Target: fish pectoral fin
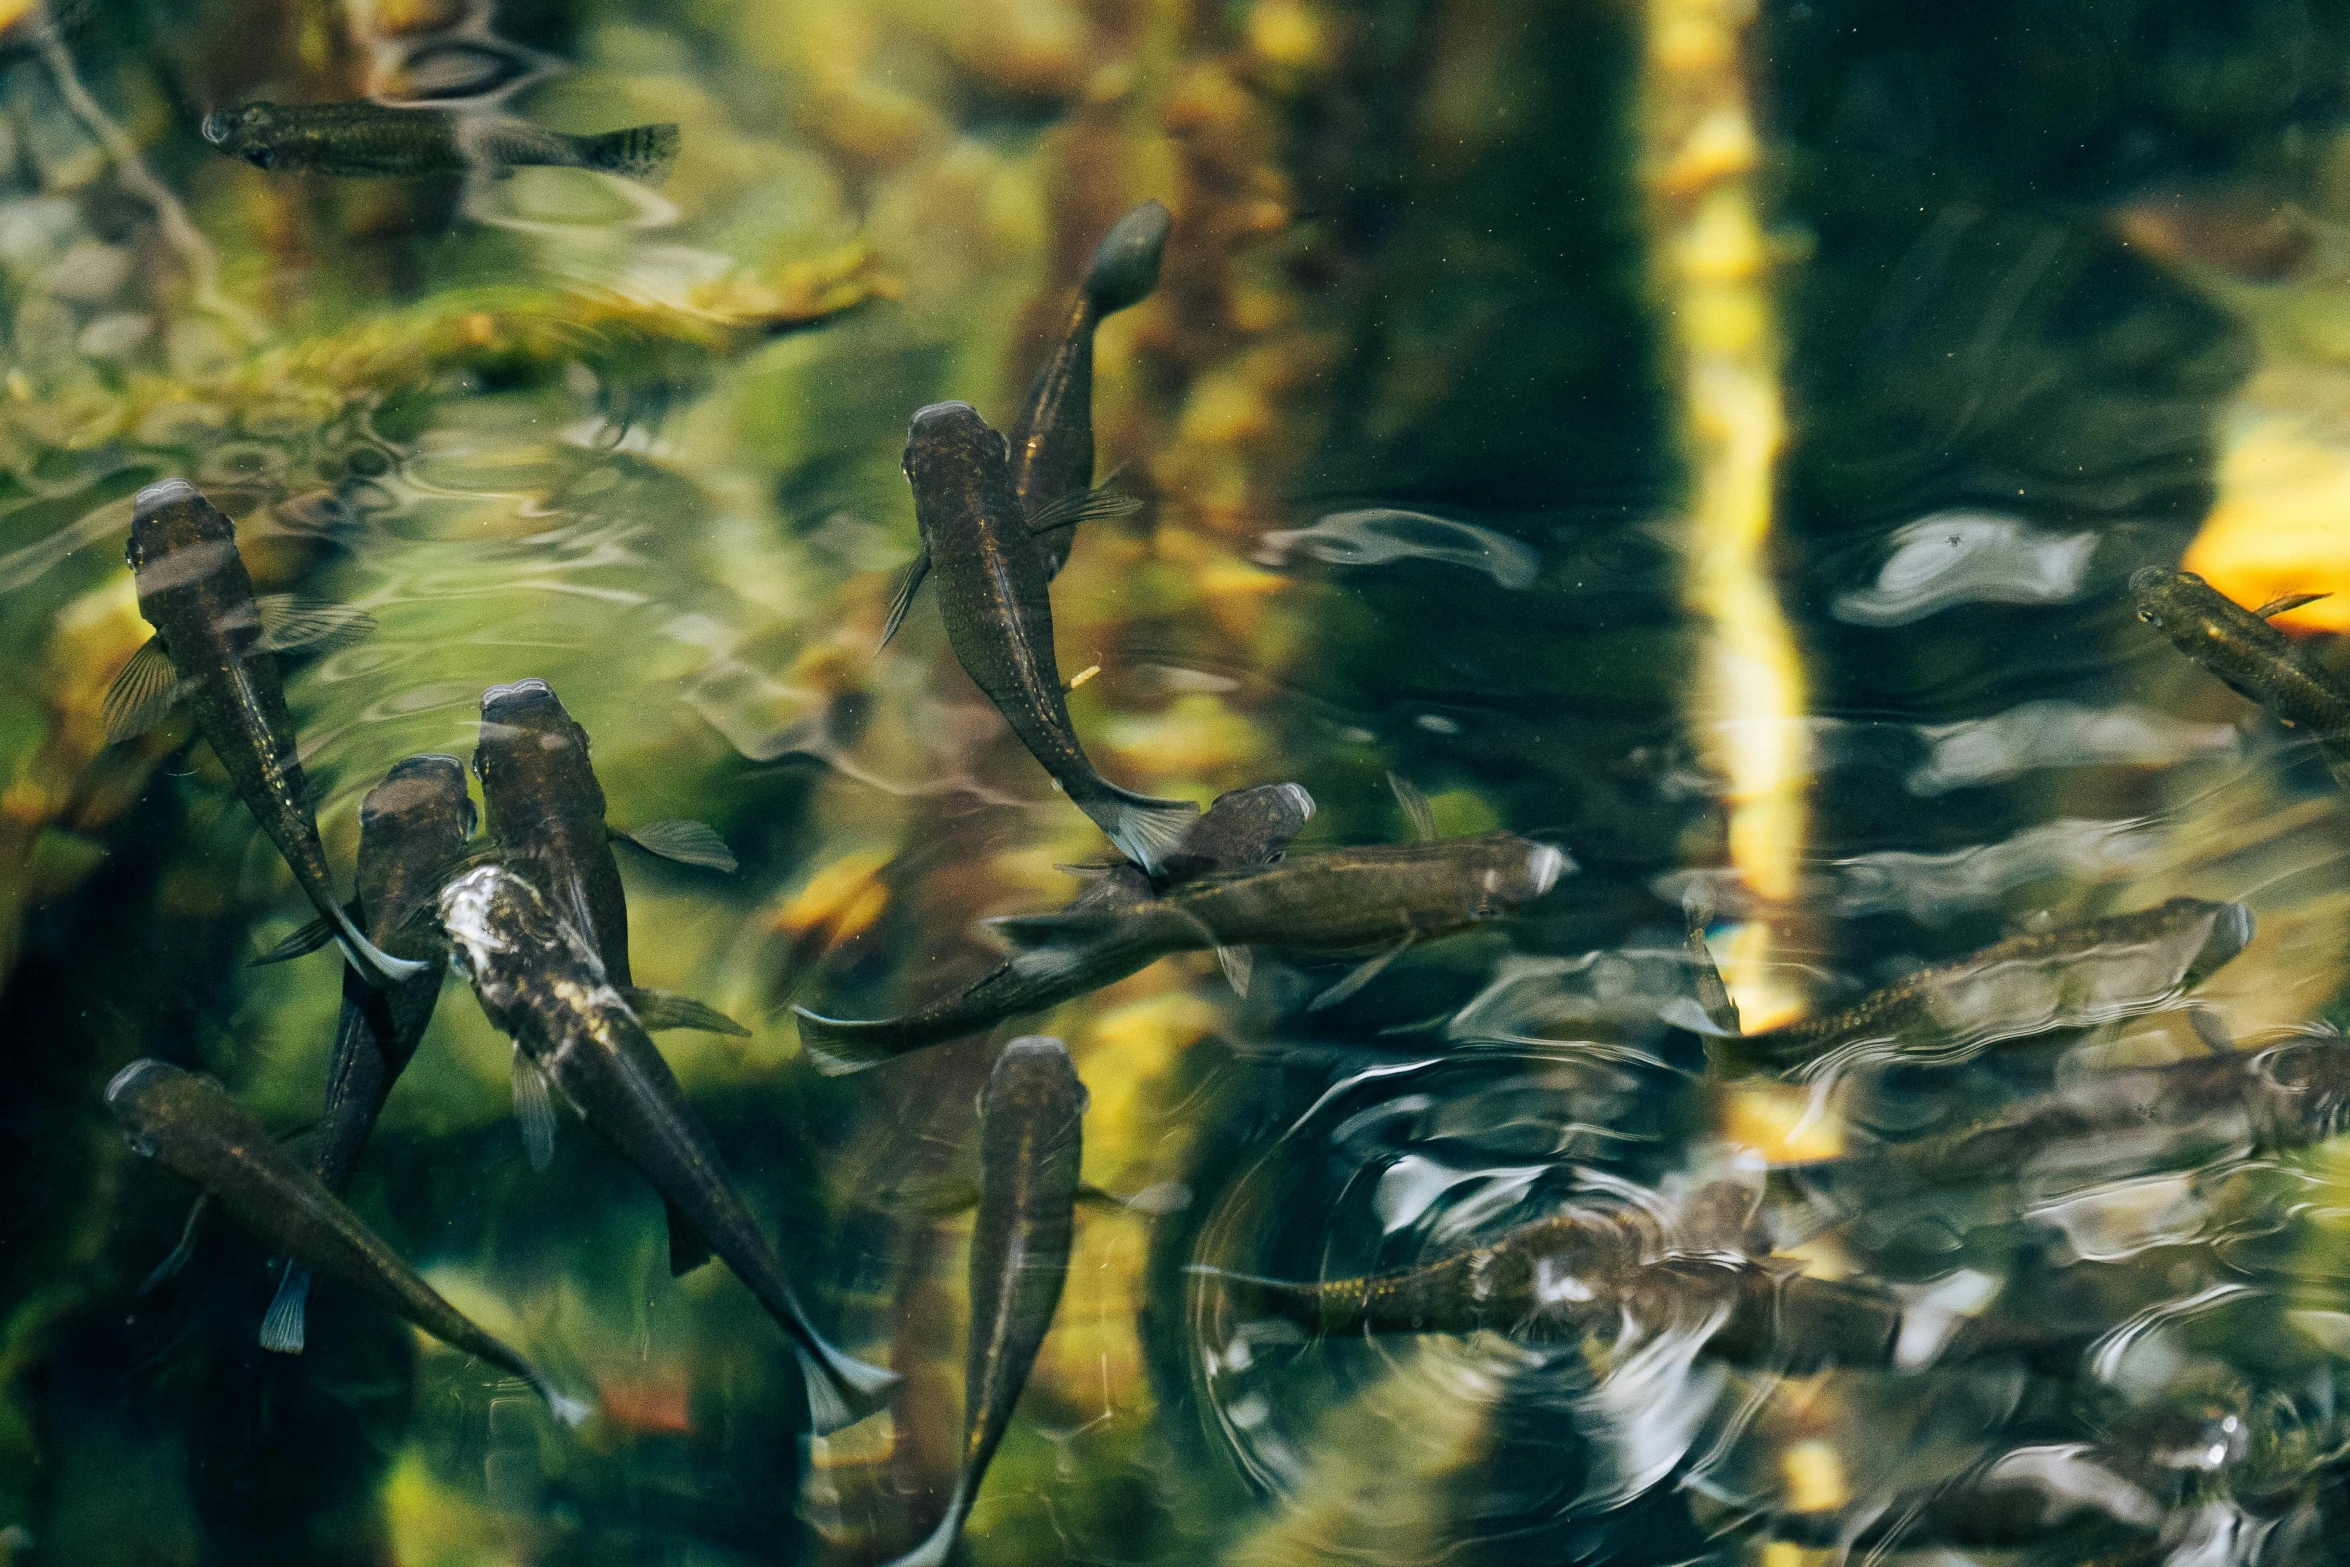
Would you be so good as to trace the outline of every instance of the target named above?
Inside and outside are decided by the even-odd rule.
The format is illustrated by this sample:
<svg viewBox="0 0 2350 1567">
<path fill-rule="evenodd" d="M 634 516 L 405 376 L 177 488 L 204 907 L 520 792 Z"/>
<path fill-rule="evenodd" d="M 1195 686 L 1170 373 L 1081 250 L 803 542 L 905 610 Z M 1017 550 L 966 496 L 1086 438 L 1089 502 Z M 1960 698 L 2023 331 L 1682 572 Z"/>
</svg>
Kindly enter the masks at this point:
<svg viewBox="0 0 2350 1567">
<path fill-rule="evenodd" d="M 1244 998 L 1248 995 L 1253 969 L 1253 952 L 1248 947 L 1219 945 L 1214 950 L 1225 977 L 1236 995 Z"/>
<path fill-rule="evenodd" d="M 1074 527 L 1085 521 L 1109 519 L 1131 515 L 1140 511 L 1144 505 L 1140 498 L 1111 491 L 1105 485 L 1062 495 L 1027 517 L 1027 530 L 1034 537 Z"/>
<path fill-rule="evenodd" d="M 2190 1004 L 2186 1009 L 2188 1020 L 2199 1041 L 2215 1056 L 2228 1056 L 2236 1050 L 2236 1044 L 2222 1016 L 2213 1008 L 2199 1004 Z"/>
<path fill-rule="evenodd" d="M 730 873 L 739 868 L 739 861 L 716 831 L 704 822 L 681 819 L 667 819 L 646 824 L 631 831 L 613 833 L 648 853 L 677 862 Z"/>
<path fill-rule="evenodd" d="M 1188 1208 L 1193 1200 L 1192 1188 L 1179 1181 L 1165 1181 L 1148 1186 L 1130 1195 L 1122 1197 L 1089 1183 L 1081 1184 L 1076 1191 L 1076 1201 L 1081 1204 L 1151 1217 L 1159 1217 Z"/>
<path fill-rule="evenodd" d="M 257 596 L 255 603 L 261 628 L 258 649 L 274 653 L 297 651 L 324 653 L 352 645 L 371 635 L 377 627 L 372 617 L 355 607 L 296 594 L 282 593 Z"/>
<path fill-rule="evenodd" d="M 1401 943 L 1363 963 L 1309 1003 L 1307 1010 L 1314 1011 L 1338 1004 L 1356 993 L 1414 944 L 1413 938 L 1407 936 Z"/>
<path fill-rule="evenodd" d="M 273 1353 L 296 1355 L 303 1353 L 306 1342 L 306 1306 L 312 1280 L 311 1269 L 289 1260 L 259 1332 L 259 1347 Z"/>
<path fill-rule="evenodd" d="M 252 960 L 251 966 L 267 966 L 309 954 L 331 944 L 337 935 L 335 928 L 322 917 L 299 927 L 263 954 Z"/>
<path fill-rule="evenodd" d="M 669 1266 L 672 1277 L 680 1277 L 710 1261 L 713 1256 L 713 1250 L 706 1236 L 697 1225 L 671 1201 L 664 1198 L 668 1242 Z"/>
<path fill-rule="evenodd" d="M 2304 592 L 2279 595 L 2253 611 L 2254 615 L 2264 620 L 2289 611 L 2332 596 L 2327 592 L 2308 593 Z"/>
<path fill-rule="evenodd" d="M 980 1199 L 978 1184 L 967 1176 L 946 1175 L 911 1178 L 887 1188 L 875 1197 L 875 1205 L 885 1211 L 909 1216 L 946 1217 L 976 1208 Z"/>
<path fill-rule="evenodd" d="M 526 1053 L 517 1048 L 514 1057 L 512 1081 L 514 1107 L 528 1161 L 533 1171 L 544 1172 L 553 1159 L 556 1128 L 551 1095 L 543 1073 Z"/>
<path fill-rule="evenodd" d="M 1421 790 L 1397 773 L 1389 771 L 1387 781 L 1412 833 L 1413 841 L 1426 842 L 1436 840 L 1437 834 L 1432 804 Z"/>
<path fill-rule="evenodd" d="M 620 993 L 642 1026 L 649 1032 L 676 1029 L 697 1030 L 738 1037 L 749 1037 L 751 1031 L 722 1012 L 692 998 L 646 987 L 623 987 Z"/>
<path fill-rule="evenodd" d="M 204 1221 L 212 1201 L 209 1191 L 199 1194 L 192 1203 L 177 1244 L 136 1287 L 135 1296 L 142 1298 L 161 1288 L 183 1271 L 194 1254 Z"/>
<path fill-rule="evenodd" d="M 887 610 L 879 648 L 885 649 L 900 628 L 910 609 L 916 592 L 931 568 L 927 548 L 923 548 L 906 567 L 893 594 Z"/>
<path fill-rule="evenodd" d="M 183 682 L 158 637 L 152 637 L 134 653 L 117 676 L 104 699 L 102 713 L 107 744 L 120 744 L 150 731 L 166 718 L 183 692 Z"/>
</svg>

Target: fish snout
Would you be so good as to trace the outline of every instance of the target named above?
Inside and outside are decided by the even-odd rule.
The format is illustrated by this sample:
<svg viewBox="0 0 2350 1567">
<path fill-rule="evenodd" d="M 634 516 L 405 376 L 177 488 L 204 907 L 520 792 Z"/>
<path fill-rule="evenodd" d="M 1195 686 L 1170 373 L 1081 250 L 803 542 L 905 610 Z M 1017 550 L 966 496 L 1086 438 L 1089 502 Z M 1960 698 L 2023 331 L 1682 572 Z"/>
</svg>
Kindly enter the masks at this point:
<svg viewBox="0 0 2350 1567">
<path fill-rule="evenodd" d="M 1291 808 L 1301 824 L 1312 819 L 1317 810 L 1317 804 L 1313 797 L 1302 785 L 1292 782 L 1276 785 L 1276 792 Z"/>
<path fill-rule="evenodd" d="M 160 1076 L 166 1076 L 174 1070 L 165 1063 L 151 1058 L 140 1058 L 123 1067 L 109 1080 L 104 1091 L 105 1102 L 118 1110 L 135 1100 L 143 1085 Z"/>
<path fill-rule="evenodd" d="M 543 678 L 530 677 L 484 689 L 479 706 L 485 720 L 504 711 L 519 710 L 556 700 L 549 684 Z"/>
</svg>

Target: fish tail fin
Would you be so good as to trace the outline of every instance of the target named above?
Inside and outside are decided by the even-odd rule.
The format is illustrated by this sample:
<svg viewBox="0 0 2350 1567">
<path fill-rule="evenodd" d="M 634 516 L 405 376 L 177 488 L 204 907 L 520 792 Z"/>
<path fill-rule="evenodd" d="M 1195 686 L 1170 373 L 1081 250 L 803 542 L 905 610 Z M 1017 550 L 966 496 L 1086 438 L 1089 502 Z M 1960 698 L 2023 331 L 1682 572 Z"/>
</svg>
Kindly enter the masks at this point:
<svg viewBox="0 0 2350 1567">
<path fill-rule="evenodd" d="M 880 1410 L 903 1378 L 896 1372 L 857 1360 L 834 1348 L 810 1327 L 794 1345 L 806 1388 L 808 1405 L 814 1435 L 828 1435 Z"/>
<path fill-rule="evenodd" d="M 1159 279 L 1164 250 L 1171 227 L 1171 217 L 1165 205 L 1153 200 L 1144 202 L 1119 220 L 1095 249 L 1083 286 L 1083 293 L 1097 314 L 1107 315 L 1136 304 L 1153 291 Z"/>
<path fill-rule="evenodd" d="M 918 1546 L 889 1563 L 885 1567 L 943 1567 L 969 1511 L 965 1483 L 959 1479 L 945 1514 L 937 1526 Z"/>
<path fill-rule="evenodd" d="M 823 1076 L 844 1076 L 865 1070 L 899 1054 L 884 1038 L 867 1038 L 867 1032 L 875 1026 L 865 1021 L 825 1017 L 796 1004 L 791 1009 L 797 1024 L 803 1053 Z"/>
<path fill-rule="evenodd" d="M 1198 805 L 1189 801 L 1151 797 L 1105 784 L 1104 797 L 1086 806 L 1087 812 L 1126 857 L 1150 873 L 1157 873 L 1167 855 L 1176 848 L 1200 813 Z"/>
<path fill-rule="evenodd" d="M 679 150 L 680 132 L 676 123 L 660 123 L 637 126 L 582 138 L 582 149 L 587 167 L 628 177 L 649 185 L 660 185 L 668 178 Z"/>
<path fill-rule="evenodd" d="M 2256 928 L 2255 916 L 2247 906 L 2239 902 L 2230 902 L 2219 906 L 2210 934 L 2182 976 L 2181 990 L 2191 990 L 2238 954 L 2250 943 Z"/>
<path fill-rule="evenodd" d="M 382 951 L 359 930 L 346 910 L 338 906 L 331 906 L 323 911 L 336 930 L 335 941 L 351 964 L 378 986 L 400 983 L 424 971 L 428 965 L 421 961 L 398 958 Z"/>
<path fill-rule="evenodd" d="M 312 1281 L 311 1269 L 299 1263 L 288 1261 L 277 1291 L 261 1325 L 258 1342 L 265 1351 L 297 1356 L 304 1351 L 306 1340 L 306 1305 Z"/>
</svg>

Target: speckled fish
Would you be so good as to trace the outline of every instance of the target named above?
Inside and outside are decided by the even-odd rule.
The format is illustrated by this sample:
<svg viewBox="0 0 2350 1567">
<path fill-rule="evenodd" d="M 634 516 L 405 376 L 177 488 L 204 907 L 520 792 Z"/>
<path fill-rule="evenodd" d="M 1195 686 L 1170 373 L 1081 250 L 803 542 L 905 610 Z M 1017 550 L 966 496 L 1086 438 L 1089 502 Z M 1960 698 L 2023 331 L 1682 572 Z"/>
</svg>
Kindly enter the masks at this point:
<svg viewBox="0 0 2350 1567">
<path fill-rule="evenodd" d="M 1963 1060 L 1996 1043 L 2068 1028 L 2092 1026 L 2168 1006 L 2234 957 L 2252 939 L 2252 913 L 2243 905 L 2176 897 L 2150 909 L 2017 936 L 1960 959 L 1924 968 L 1835 1012 L 1754 1034 L 1719 1036 L 1710 1041 L 1714 1060 L 1725 1071 L 1798 1071 L 1810 1075 L 1879 1060 L 1941 1065 Z"/>
<path fill-rule="evenodd" d="M 126 665 L 105 700 L 104 715 L 109 741 L 125 740 L 155 726 L 183 699 L 247 807 L 286 860 L 297 882 L 350 961 L 380 983 L 400 982 L 424 971 L 422 962 L 390 956 L 372 944 L 336 899 L 275 656 L 298 647 L 324 651 L 366 634 L 372 623 L 347 608 L 280 596 L 257 598 L 236 544 L 234 525 L 186 481 L 170 478 L 137 494 L 127 560 L 134 573 L 140 610 L 157 633 Z"/>
<path fill-rule="evenodd" d="M 1155 288 L 1171 219 L 1163 205 L 1151 200 L 1127 213 L 1097 247 L 1058 344 L 1032 386 L 1008 437 L 1011 484 L 1043 557 L 1048 581 L 1066 561 L 1077 524 L 1092 517 L 1125 514 L 1140 505 L 1092 490 L 1095 457 L 1091 421 L 1094 336 L 1101 320 L 1142 300 Z M 898 629 L 931 565 L 926 540 L 896 588 L 880 643 L 885 648 Z"/>
<path fill-rule="evenodd" d="M 790 1336 L 802 1369 L 812 1421 L 820 1434 L 843 1426 L 879 1408 L 899 1379 L 894 1373 L 853 1359 L 829 1344 L 807 1319 L 775 1255 L 724 1168 L 712 1138 L 587 942 L 520 873 L 502 864 L 471 868 L 444 887 L 439 902 L 442 927 L 489 1020 L 515 1042 L 517 1110 L 527 1120 L 551 1121 L 550 1085 L 650 1183 L 749 1288 Z"/>
<path fill-rule="evenodd" d="M 2239 694 L 2261 706 L 2285 726 L 2305 729 L 2315 740 L 2337 777 L 2350 787 L 2350 686 L 2269 622 L 2269 617 L 2326 596 L 2322 594 L 2289 594 L 2251 611 L 2242 608 L 2195 574 L 2162 566 L 2147 566 L 2133 574 L 2128 588 L 2138 619 L 2159 629 L 2182 652 Z"/>
<path fill-rule="evenodd" d="M 395 1082 L 410 1062 L 435 1009 L 448 958 L 436 934 L 413 917 L 434 904 L 442 878 L 457 864 L 477 820 L 460 761 L 447 755 L 425 754 L 404 758 L 362 799 L 354 917 L 383 949 L 424 963 L 421 973 L 379 990 L 345 966 L 342 1004 L 311 1172 L 331 1193 L 342 1194 Z M 290 1260 L 260 1333 L 262 1348 L 282 1353 L 302 1352 L 311 1272 Z"/>
<path fill-rule="evenodd" d="M 527 1381 L 565 1424 L 577 1425 L 589 1411 L 585 1403 L 562 1395 L 530 1362 L 456 1310 L 380 1239 L 307 1168 L 212 1081 L 150 1058 L 125 1066 L 106 1087 L 106 1100 L 135 1148 L 203 1188 L 230 1216 L 271 1247 L 318 1274 L 348 1287 L 433 1336 Z"/>
<path fill-rule="evenodd" d="M 1072 802 L 1093 819 L 1128 858 L 1153 873 L 1199 812 L 1187 801 L 1152 798 L 1117 787 L 1100 776 L 1076 738 L 1066 707 L 1056 658 L 1045 561 L 1011 485 L 1005 442 L 968 404 L 953 402 L 926 406 L 913 417 L 903 464 L 913 492 L 922 540 L 938 582 L 939 605 L 950 644 L 962 665 Z"/>
<path fill-rule="evenodd" d="M 844 1075 L 901 1055 L 984 1031 L 1012 1017 L 1048 1008 L 1124 977 L 1138 966 L 1129 948 L 1107 944 L 1070 967 L 1049 975 L 1023 975 L 1007 960 L 949 998 L 902 1016 L 869 1020 L 831 1018 L 794 1006 L 804 1052 L 825 1075 Z M 1164 881 L 1172 886 L 1218 869 L 1236 870 L 1273 863 L 1314 812 L 1312 797 L 1298 784 L 1256 786 L 1220 796 L 1192 826 L 1167 862 Z M 1136 866 L 1121 864 L 1102 869 L 1069 910 L 1097 910 L 1138 904 L 1154 896 L 1154 885 Z"/>
<path fill-rule="evenodd" d="M 1236 990 L 1247 992 L 1251 948 L 1260 945 L 1324 952 L 1377 951 L 1374 957 L 1312 1002 L 1316 1009 L 1345 999 L 1416 942 L 1454 934 L 1518 908 L 1548 892 L 1570 864 L 1561 850 L 1507 833 L 1353 848 L 1293 857 L 1266 869 L 1208 875 L 1140 905 L 999 918 L 988 924 L 1018 948 L 1012 967 L 1026 977 L 1049 978 L 1078 965 L 1105 963 L 1113 953 L 1136 967 L 1166 953 L 1214 948 Z"/>
<path fill-rule="evenodd" d="M 1088 1096 L 1061 1041 L 1039 1035 L 1014 1039 L 998 1059 L 980 1096 L 981 1184 L 969 1262 L 970 1323 L 961 1463 L 945 1516 L 922 1545 L 899 1560 L 895 1567 L 937 1567 L 946 1560 L 1010 1420 L 1063 1292 L 1071 1251 L 1081 1155 L 1081 1124 Z"/>
<path fill-rule="evenodd" d="M 595 135 L 570 135 L 503 115 L 391 107 L 368 101 L 301 105 L 257 101 L 206 115 L 200 130 L 208 143 L 265 171 L 309 171 L 341 176 L 392 177 L 543 166 L 597 170 L 656 185 L 666 180 L 678 152 L 679 132 L 675 123 L 642 125 Z"/>
</svg>

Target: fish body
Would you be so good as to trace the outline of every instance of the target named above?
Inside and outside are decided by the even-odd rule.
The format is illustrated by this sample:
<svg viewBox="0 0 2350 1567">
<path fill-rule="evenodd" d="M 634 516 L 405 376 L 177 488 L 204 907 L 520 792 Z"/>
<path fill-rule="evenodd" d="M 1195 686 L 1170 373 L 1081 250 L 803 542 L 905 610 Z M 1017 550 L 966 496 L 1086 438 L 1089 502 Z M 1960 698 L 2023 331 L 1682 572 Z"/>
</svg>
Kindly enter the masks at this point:
<svg viewBox="0 0 2350 1567">
<path fill-rule="evenodd" d="M 139 606 L 199 727 L 236 789 L 354 965 L 385 983 L 421 974 L 423 964 L 390 956 L 375 948 L 336 899 L 275 658 L 231 522 L 186 481 L 170 478 L 138 493 L 127 555 L 136 583 Z"/>
<path fill-rule="evenodd" d="M 567 1424 L 578 1424 L 587 1406 L 564 1396 L 531 1363 L 459 1312 L 425 1282 L 302 1164 L 212 1081 L 148 1058 L 125 1068 L 108 1085 L 105 1098 L 136 1148 L 205 1189 L 229 1214 L 273 1249 L 346 1286 L 440 1339 L 529 1382 Z"/>
<path fill-rule="evenodd" d="M 1261 869 L 1205 876 L 1134 907 L 1010 917 L 990 923 L 1024 951 L 1013 962 L 1031 973 L 1048 973 L 1096 943 L 1126 944 L 1155 953 L 1263 945 L 1332 952 L 1379 949 L 1460 932 L 1531 901 L 1549 890 L 1568 865 L 1562 851 L 1505 832 L 1477 837 L 1349 848 L 1293 857 Z"/>
<path fill-rule="evenodd" d="M 461 763 L 447 755 L 423 754 L 402 759 L 362 801 L 354 915 L 381 949 L 425 965 L 417 975 L 378 989 L 347 964 L 343 972 L 343 995 L 312 1172 L 327 1189 L 340 1196 L 398 1078 L 412 1059 L 434 1012 L 447 965 L 446 949 L 414 915 L 433 906 L 442 876 L 456 863 L 476 822 Z M 301 1350 L 310 1271 L 290 1262 L 263 1328 L 263 1346 L 286 1353 Z"/>
<path fill-rule="evenodd" d="M 1149 200 L 1126 214 L 1099 243 L 1053 352 L 1033 382 L 1021 410 L 1008 432 L 1012 486 L 1028 518 L 1038 518 L 1055 504 L 1091 488 L 1095 459 L 1091 412 L 1095 331 L 1103 318 L 1141 301 L 1155 288 L 1171 220 L 1164 205 Z M 1073 540 L 1073 526 L 1045 532 L 1038 540 L 1049 579 L 1064 565 Z"/>
<path fill-rule="evenodd" d="M 1081 1156 L 1081 1124 L 1088 1097 L 1060 1040 L 1030 1036 L 1013 1040 L 1000 1056 L 980 1097 L 981 1173 L 979 1204 L 970 1247 L 970 1329 L 960 1470 L 946 1515 L 923 1545 L 900 1560 L 896 1567 L 939 1567 L 971 1507 L 1057 1309 L 1069 1266 Z"/>
<path fill-rule="evenodd" d="M 632 984 L 625 894 L 606 820 L 607 801 L 591 764 L 589 737 L 543 680 L 527 679 L 489 688 L 482 696 L 479 740 L 473 760 L 492 837 L 512 860 L 529 863 L 525 875 L 556 901 L 565 918 L 595 949 L 609 981 L 620 988 Z"/>
<path fill-rule="evenodd" d="M 1105 943 L 1086 952 L 1082 960 L 1047 976 L 1022 974 L 1008 960 L 944 1001 L 897 1017 L 869 1020 L 829 1019 L 802 1007 L 793 1007 L 804 1049 L 827 1076 L 854 1072 L 892 1057 L 984 1031 L 1011 1017 L 1047 1008 L 1109 984 L 1155 959 L 1156 953 L 1140 953 L 1121 944 Z M 1219 797 L 1188 831 L 1167 860 L 1163 880 L 1175 883 L 1217 870 L 1238 870 L 1274 862 L 1314 812 L 1314 800 L 1300 785 L 1285 783 L 1231 791 Z M 1077 911 L 1132 907 L 1156 895 L 1151 880 L 1130 863 L 1105 868 L 1068 908 Z"/>
<path fill-rule="evenodd" d="M 792 1339 L 806 1379 L 811 1413 L 820 1432 L 835 1429 L 877 1409 L 899 1378 L 885 1370 L 858 1362 L 831 1346 L 807 1319 L 776 1257 L 725 1170 L 712 1138 L 587 942 L 521 874 L 501 864 L 473 868 L 444 887 L 439 902 L 443 926 L 489 1020 L 512 1038 L 526 1065 L 563 1093 L 576 1112 L 638 1170 L 760 1300 Z"/>
<path fill-rule="evenodd" d="M 678 128 L 673 124 L 644 125 L 598 135 L 578 136 L 549 130 L 503 115 L 392 107 L 366 101 L 294 106 L 260 101 L 207 115 L 201 127 L 204 138 L 218 149 L 266 171 L 309 171 L 352 177 L 397 177 L 533 166 L 593 169 L 657 184 L 666 178 L 677 152 Z"/>
<path fill-rule="evenodd" d="M 1199 812 L 1190 802 L 1147 797 L 1119 788 L 1101 777 L 1079 744 L 1067 711 L 1054 648 L 1046 564 L 1012 485 L 1004 440 L 966 403 L 941 403 L 919 410 L 911 422 L 904 463 L 948 638 L 960 662 L 1038 761 L 1127 857 L 1152 872 Z"/>
<path fill-rule="evenodd" d="M 2254 918 L 2244 905 L 2178 897 L 2149 909 L 2016 936 L 1962 958 L 1920 969 L 1840 1010 L 1763 1032 L 1714 1038 L 1713 1059 L 1726 1070 L 1824 1070 L 1868 1058 L 1949 1063 L 1996 1042 L 2114 1020 L 2170 1003 L 2234 957 L 2252 938 Z"/>
<path fill-rule="evenodd" d="M 2307 730 L 2316 739 L 2339 774 L 2350 764 L 2350 686 L 2257 613 L 2239 606 L 2195 574 L 2162 566 L 2148 566 L 2133 574 L 2128 588 L 2138 618 L 2157 628 L 2188 657 L 2243 696 L 2266 709 L 2283 724 Z"/>
</svg>

